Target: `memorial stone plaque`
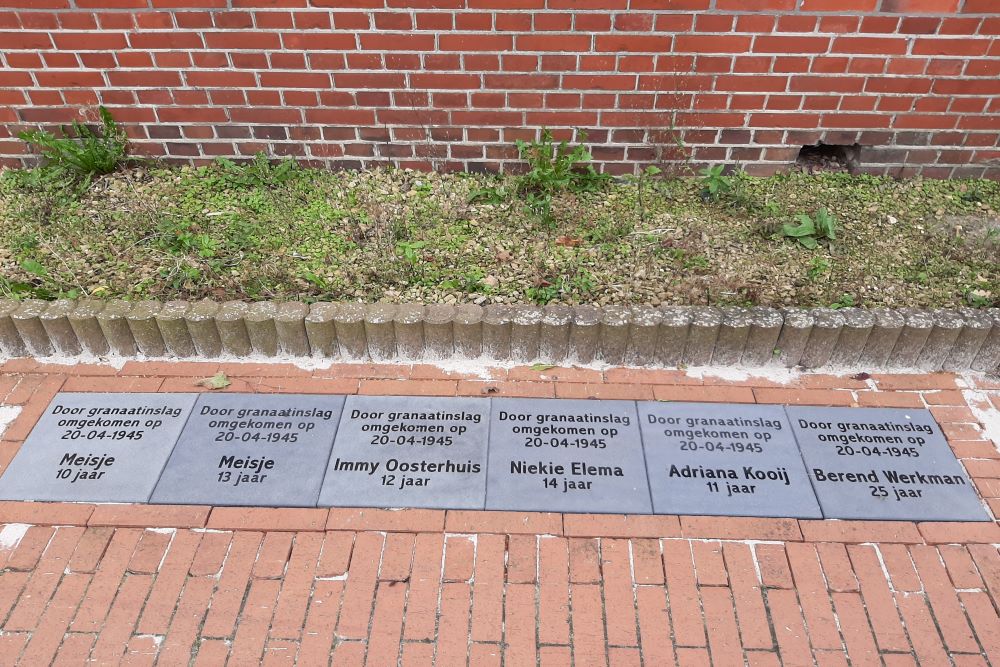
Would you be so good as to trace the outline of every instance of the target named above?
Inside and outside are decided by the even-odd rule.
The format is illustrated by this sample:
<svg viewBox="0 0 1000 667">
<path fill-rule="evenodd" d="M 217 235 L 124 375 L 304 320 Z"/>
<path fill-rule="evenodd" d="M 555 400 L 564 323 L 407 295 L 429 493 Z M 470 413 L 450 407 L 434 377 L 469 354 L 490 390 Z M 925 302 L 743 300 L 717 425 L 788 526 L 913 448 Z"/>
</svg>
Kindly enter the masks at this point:
<svg viewBox="0 0 1000 667">
<path fill-rule="evenodd" d="M 771 517 L 822 518 L 821 513 L 784 411 L 780 406 L 641 402 L 638 409 L 654 512 L 664 514 L 716 515 Z"/>
<path fill-rule="evenodd" d="M 347 400 L 320 497 L 320 506 L 348 506 L 482 509 L 485 501 L 487 448 L 490 405 L 488 400 L 473 398 L 450 398 L 351 396 Z"/>
<path fill-rule="evenodd" d="M 786 409 L 812 482 L 825 517 L 843 519 L 932 520 L 978 521 L 988 519 L 973 487 L 951 450 L 930 413 L 924 410 L 845 408 L 821 408 L 793 406 Z"/>
<path fill-rule="evenodd" d="M 651 505 L 635 404 L 627 401 L 493 399 L 492 406 L 486 509 L 594 513 L 651 513 Z"/>
<path fill-rule="evenodd" d="M 151 503 L 200 504 L 242 506 L 315 506 L 344 402 L 344 396 L 254 394 L 202 394 L 199 399 L 152 495 Z"/>
<path fill-rule="evenodd" d="M 51 501 L 146 502 L 150 495 L 196 399 L 196 394 L 98 393 L 60 393 L 55 396 L 0 480 L 0 499 Z"/>
</svg>

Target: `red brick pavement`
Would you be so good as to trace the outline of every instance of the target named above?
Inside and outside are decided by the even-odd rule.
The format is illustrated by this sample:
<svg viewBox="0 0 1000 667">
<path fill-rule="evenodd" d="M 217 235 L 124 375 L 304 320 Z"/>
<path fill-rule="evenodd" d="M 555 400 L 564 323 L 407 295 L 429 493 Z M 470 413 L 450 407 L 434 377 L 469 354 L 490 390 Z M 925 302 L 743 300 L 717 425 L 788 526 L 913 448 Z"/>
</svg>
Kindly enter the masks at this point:
<svg viewBox="0 0 1000 667">
<path fill-rule="evenodd" d="M 419 510 L 219 508 L 0 502 L 0 665 L 162 664 L 229 665 L 768 665 L 1000 665 L 1000 526 L 989 524 L 833 521 Z M 119 372 L 105 366 L 53 366 L 18 359 L 0 367 L 0 403 L 23 407 L 0 441 L 0 471 L 6 466 L 56 391 L 196 391 L 195 381 L 223 369 L 234 381 L 228 391 L 644 398 L 852 405 L 929 405 L 960 459 L 994 513 L 1000 502 L 1000 454 L 968 406 L 960 379 L 948 374 L 879 376 L 866 380 L 811 374 L 786 385 L 753 378 L 741 382 L 689 377 L 676 371 L 555 369 L 498 371 L 490 381 L 422 366 L 339 365 L 314 373 L 286 365 L 129 363 Z M 975 379 L 976 401 L 1000 403 L 1000 383 Z"/>
</svg>

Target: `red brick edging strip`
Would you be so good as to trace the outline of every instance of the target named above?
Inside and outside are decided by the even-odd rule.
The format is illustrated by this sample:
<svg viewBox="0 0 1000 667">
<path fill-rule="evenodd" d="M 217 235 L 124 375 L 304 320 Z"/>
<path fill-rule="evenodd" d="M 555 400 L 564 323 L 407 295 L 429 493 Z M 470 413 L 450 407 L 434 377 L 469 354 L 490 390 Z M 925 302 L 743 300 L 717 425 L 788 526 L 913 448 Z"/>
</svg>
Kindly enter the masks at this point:
<svg viewBox="0 0 1000 667">
<path fill-rule="evenodd" d="M 560 363 L 600 362 L 641 366 L 716 365 L 722 366 L 849 367 L 993 372 L 1000 368 L 1000 309 L 917 310 L 738 307 L 512 306 L 328 303 L 227 302 L 58 300 L 53 302 L 0 300 L 0 352 L 10 356 L 97 356 L 199 358 L 264 356 L 312 357 L 361 361 L 472 358 L 500 361 Z"/>
<path fill-rule="evenodd" d="M 278 508 L 122 505 L 4 501 L 0 503 L 0 524 L 13 523 L 40 525 L 169 528 L 202 528 L 214 530 L 249 530 L 267 532 L 307 532 L 350 531 L 548 535 L 572 537 L 716 539 L 742 541 L 938 544 L 1000 544 L 1000 527 L 997 523 L 815 520 L 656 515 L 601 515 L 469 510 Z"/>
</svg>

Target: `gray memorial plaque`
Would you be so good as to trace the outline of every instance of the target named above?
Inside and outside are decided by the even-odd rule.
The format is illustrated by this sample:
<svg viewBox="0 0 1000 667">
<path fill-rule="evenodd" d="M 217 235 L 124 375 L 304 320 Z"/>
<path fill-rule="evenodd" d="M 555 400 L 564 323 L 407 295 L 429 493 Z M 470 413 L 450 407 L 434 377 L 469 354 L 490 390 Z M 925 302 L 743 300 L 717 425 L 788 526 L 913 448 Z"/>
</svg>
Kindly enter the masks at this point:
<svg viewBox="0 0 1000 667">
<path fill-rule="evenodd" d="M 152 495 L 151 502 L 162 503 L 246 506 L 315 506 L 344 402 L 344 396 L 310 395 L 202 394 L 199 399 Z"/>
<path fill-rule="evenodd" d="M 61 393 L 56 395 L 0 480 L 0 499 L 52 501 L 147 502 L 196 399 L 196 394 L 96 393 Z"/>
<path fill-rule="evenodd" d="M 785 414 L 781 406 L 642 402 L 638 408 L 654 511 L 659 514 L 719 515 L 734 516 L 823 518 Z"/>
<path fill-rule="evenodd" d="M 931 520 L 979 521 L 988 519 L 975 490 L 956 459 L 930 413 L 924 410 L 844 408 L 820 408 L 793 406 L 786 409 L 825 517 L 843 519 Z"/>
<path fill-rule="evenodd" d="M 594 513 L 651 513 L 651 505 L 635 405 L 628 401 L 493 399 L 492 406 L 486 509 Z"/>
<path fill-rule="evenodd" d="M 490 402 L 484 399 L 461 398 L 351 396 L 347 400 L 319 500 L 321 506 L 350 506 L 482 509 L 485 503 L 488 432 Z"/>
</svg>

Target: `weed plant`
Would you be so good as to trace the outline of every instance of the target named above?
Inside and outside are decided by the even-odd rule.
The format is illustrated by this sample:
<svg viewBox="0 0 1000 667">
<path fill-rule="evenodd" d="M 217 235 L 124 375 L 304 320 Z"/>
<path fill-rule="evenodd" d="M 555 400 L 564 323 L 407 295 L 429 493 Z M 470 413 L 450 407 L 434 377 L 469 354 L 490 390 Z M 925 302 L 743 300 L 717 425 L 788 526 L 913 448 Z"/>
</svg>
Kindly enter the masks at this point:
<svg viewBox="0 0 1000 667">
<path fill-rule="evenodd" d="M 96 132 L 85 124 L 75 121 L 68 127 L 62 127 L 62 136 L 57 136 L 50 132 L 42 129 L 22 132 L 17 136 L 31 146 L 35 146 L 44 160 L 43 168 L 36 173 L 43 178 L 67 185 L 76 185 L 83 189 L 88 187 L 94 177 L 115 172 L 125 159 L 128 143 L 125 133 L 105 107 L 101 106 L 98 110 L 102 128 Z"/>
</svg>

